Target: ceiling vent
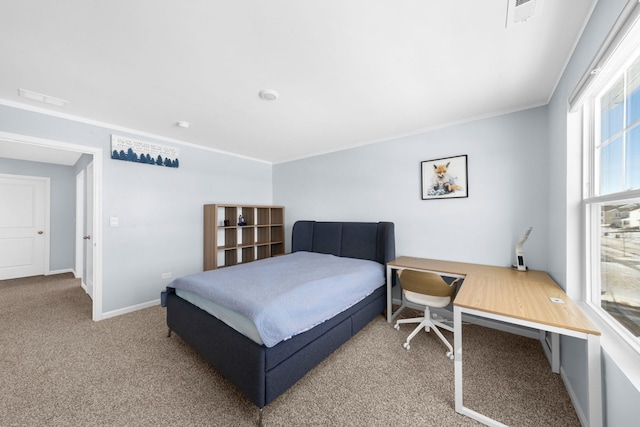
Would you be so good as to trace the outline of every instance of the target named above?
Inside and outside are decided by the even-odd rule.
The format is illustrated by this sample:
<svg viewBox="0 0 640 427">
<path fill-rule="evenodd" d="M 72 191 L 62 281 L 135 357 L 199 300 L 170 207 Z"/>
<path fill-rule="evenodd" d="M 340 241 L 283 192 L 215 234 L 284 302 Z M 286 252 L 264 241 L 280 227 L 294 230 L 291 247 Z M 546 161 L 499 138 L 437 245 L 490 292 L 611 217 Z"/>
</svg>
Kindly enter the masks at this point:
<svg viewBox="0 0 640 427">
<path fill-rule="evenodd" d="M 534 16 L 534 13 L 539 12 L 542 0 L 508 0 L 507 11 L 506 28 L 508 28 L 512 25 L 525 22 Z"/>
<path fill-rule="evenodd" d="M 63 107 L 67 105 L 69 101 L 47 95 L 24 89 L 19 88 L 18 93 L 19 91 L 19 96 L 32 100 L 41 102 L 60 107 Z"/>
</svg>

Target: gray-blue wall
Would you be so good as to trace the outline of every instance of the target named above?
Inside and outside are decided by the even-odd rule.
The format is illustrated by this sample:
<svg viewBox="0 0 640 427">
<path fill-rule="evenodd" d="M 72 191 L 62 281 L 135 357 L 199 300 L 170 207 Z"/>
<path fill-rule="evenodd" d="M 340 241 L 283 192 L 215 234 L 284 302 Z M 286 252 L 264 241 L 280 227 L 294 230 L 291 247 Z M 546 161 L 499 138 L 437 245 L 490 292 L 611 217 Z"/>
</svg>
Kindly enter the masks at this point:
<svg viewBox="0 0 640 427">
<path fill-rule="evenodd" d="M 16 175 L 46 177 L 50 178 L 50 263 L 49 267 L 50 271 L 70 270 L 74 268 L 75 258 L 75 172 L 73 167 L 12 159 L 0 158 L 0 173 Z"/>
<path fill-rule="evenodd" d="M 542 107 L 416 135 L 301 160 L 273 165 L 274 203 L 286 206 L 289 226 L 297 219 L 393 221 L 396 227 L 396 254 L 504 266 L 514 264 L 514 247 L 530 225 L 535 227 L 525 247 L 527 265 L 533 268 L 546 269 L 548 173 L 544 173 L 547 161 L 547 107 Z M 468 198 L 429 200 L 421 200 L 421 161 L 457 156 L 468 155 Z"/>
</svg>

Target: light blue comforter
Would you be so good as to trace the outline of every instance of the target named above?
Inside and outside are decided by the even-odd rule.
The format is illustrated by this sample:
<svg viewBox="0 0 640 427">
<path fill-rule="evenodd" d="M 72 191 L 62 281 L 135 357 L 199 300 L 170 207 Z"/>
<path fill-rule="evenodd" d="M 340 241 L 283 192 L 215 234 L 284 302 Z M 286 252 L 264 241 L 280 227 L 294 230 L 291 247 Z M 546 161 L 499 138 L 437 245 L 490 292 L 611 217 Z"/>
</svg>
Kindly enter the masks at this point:
<svg viewBox="0 0 640 427">
<path fill-rule="evenodd" d="M 167 287 L 186 290 L 240 313 L 253 321 L 265 345 L 271 347 L 283 340 L 305 331 L 345 310 L 364 298 L 385 283 L 385 271 L 383 265 L 373 261 L 339 257 L 331 255 L 306 252 L 296 252 L 291 254 L 220 269 L 195 274 L 175 279 Z"/>
</svg>

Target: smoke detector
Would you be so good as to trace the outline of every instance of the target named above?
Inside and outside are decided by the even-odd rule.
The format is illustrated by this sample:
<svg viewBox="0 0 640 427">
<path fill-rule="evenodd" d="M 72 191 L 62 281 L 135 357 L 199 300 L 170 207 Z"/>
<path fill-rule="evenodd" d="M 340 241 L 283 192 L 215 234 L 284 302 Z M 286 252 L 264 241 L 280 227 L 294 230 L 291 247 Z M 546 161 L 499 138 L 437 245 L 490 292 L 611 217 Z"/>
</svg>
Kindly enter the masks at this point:
<svg viewBox="0 0 640 427">
<path fill-rule="evenodd" d="M 259 92 L 259 97 L 264 100 L 268 101 L 272 101 L 276 100 L 279 96 L 279 94 L 277 91 L 270 89 L 264 89 Z"/>
<path fill-rule="evenodd" d="M 536 12 L 539 12 L 541 6 L 542 0 L 508 0 L 507 8 L 506 29 L 515 24 L 526 22 L 533 17 Z"/>
</svg>

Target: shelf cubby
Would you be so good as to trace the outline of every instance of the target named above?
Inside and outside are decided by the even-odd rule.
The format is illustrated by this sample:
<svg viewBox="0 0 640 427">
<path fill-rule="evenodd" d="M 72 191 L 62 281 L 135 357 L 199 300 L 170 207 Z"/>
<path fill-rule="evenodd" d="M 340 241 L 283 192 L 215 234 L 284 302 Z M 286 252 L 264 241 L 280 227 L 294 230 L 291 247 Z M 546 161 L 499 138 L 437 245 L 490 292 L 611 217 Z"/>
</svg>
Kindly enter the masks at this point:
<svg viewBox="0 0 640 427">
<path fill-rule="evenodd" d="M 284 239 L 284 206 L 276 206 L 215 204 L 206 204 L 204 208 L 204 270 L 208 270 L 245 263 L 278 255 L 283 255 L 285 250 Z M 242 216 L 246 225 L 239 226 L 239 216 Z"/>
</svg>

